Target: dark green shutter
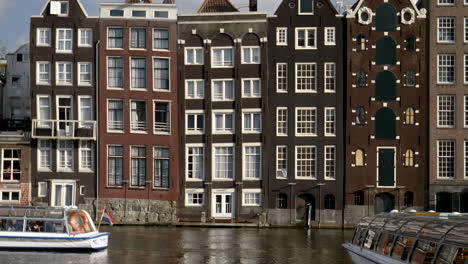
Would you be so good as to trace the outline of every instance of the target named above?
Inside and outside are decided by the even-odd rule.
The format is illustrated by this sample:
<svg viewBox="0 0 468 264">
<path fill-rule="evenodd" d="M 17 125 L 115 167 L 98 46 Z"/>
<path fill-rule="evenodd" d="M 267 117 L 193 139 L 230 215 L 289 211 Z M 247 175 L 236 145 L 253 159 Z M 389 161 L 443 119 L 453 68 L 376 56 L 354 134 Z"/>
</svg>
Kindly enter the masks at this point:
<svg viewBox="0 0 468 264">
<path fill-rule="evenodd" d="M 383 3 L 377 8 L 376 15 L 376 30 L 379 31 L 396 31 L 397 21 L 397 14 L 396 16 L 397 11 L 394 6 L 388 3 Z"/>
<path fill-rule="evenodd" d="M 379 149 L 378 153 L 379 157 L 379 170 L 378 168 L 379 174 L 379 179 L 378 177 L 379 182 L 378 186 L 394 186 L 395 180 L 394 182 L 395 176 L 395 150 L 393 149 Z"/>
<path fill-rule="evenodd" d="M 313 11 L 313 4 L 314 0 L 300 0 L 300 12 L 303 13 L 312 13 Z"/>
<path fill-rule="evenodd" d="M 392 72 L 386 71 L 382 71 L 377 74 L 375 85 L 376 85 L 375 89 L 375 93 L 376 101 L 392 101 L 396 100 L 396 78 Z"/>
<path fill-rule="evenodd" d="M 392 38 L 388 36 L 385 36 L 378 39 L 376 47 L 376 61 L 377 65 L 396 65 L 396 43 Z"/>
<path fill-rule="evenodd" d="M 375 139 L 382 140 L 394 140 L 396 137 L 396 120 L 394 112 L 389 108 L 381 108 L 381 109 L 377 111 L 375 119 Z"/>
</svg>

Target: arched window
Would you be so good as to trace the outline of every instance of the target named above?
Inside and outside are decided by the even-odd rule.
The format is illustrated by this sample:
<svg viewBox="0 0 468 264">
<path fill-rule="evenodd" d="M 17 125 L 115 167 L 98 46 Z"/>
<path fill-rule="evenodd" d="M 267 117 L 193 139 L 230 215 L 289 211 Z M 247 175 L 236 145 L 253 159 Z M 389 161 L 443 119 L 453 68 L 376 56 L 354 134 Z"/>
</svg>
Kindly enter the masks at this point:
<svg viewBox="0 0 468 264">
<path fill-rule="evenodd" d="M 355 153 L 355 166 L 357 167 L 361 167 L 365 166 L 365 154 L 364 150 L 361 149 L 357 149 Z"/>
<path fill-rule="evenodd" d="M 379 38 L 376 44 L 376 64 L 379 65 L 396 65 L 396 43 L 393 38 L 392 38 L 388 36 L 384 36 L 384 37 Z"/>
<path fill-rule="evenodd" d="M 357 44 L 356 49 L 358 51 L 365 51 L 366 49 L 366 43 L 367 41 L 365 35 L 362 34 L 358 35 L 358 36 L 356 40 L 356 46 Z"/>
<path fill-rule="evenodd" d="M 394 140 L 396 137 L 396 117 L 393 111 L 389 108 L 384 107 L 377 111 L 375 119 L 375 139 L 382 140 Z"/>
<path fill-rule="evenodd" d="M 408 149 L 407 151 L 406 149 L 405 156 L 405 161 L 404 165 L 407 167 L 414 167 L 414 151 L 412 149 Z"/>
<path fill-rule="evenodd" d="M 395 76 L 392 72 L 384 70 L 378 73 L 376 78 L 375 87 L 375 93 L 376 101 L 392 101 L 396 100 L 396 81 L 397 81 Z"/>
<path fill-rule="evenodd" d="M 324 209 L 335 209 L 335 199 L 334 195 L 330 194 L 326 194 L 328 195 L 325 195 L 324 200 Z"/>
<path fill-rule="evenodd" d="M 379 31 L 396 31 L 397 19 L 397 12 L 396 8 L 392 5 L 388 3 L 383 3 L 377 8 L 376 13 L 376 30 Z"/>
<path fill-rule="evenodd" d="M 355 121 L 356 125 L 365 125 L 366 123 L 366 112 L 364 107 L 360 106 L 359 105 L 356 109 L 355 117 Z"/>
<path fill-rule="evenodd" d="M 416 74 L 414 70 L 411 69 L 406 72 L 405 81 L 406 79 L 406 86 L 409 87 L 416 87 Z"/>
<path fill-rule="evenodd" d="M 357 190 L 359 191 L 354 192 L 354 204 L 357 205 L 364 205 L 364 192 L 361 190 Z"/>
<path fill-rule="evenodd" d="M 415 123 L 415 112 L 413 108 L 412 107 L 408 107 L 405 112 L 405 124 L 410 125 L 414 125 Z"/>
<path fill-rule="evenodd" d="M 409 35 L 406 39 L 406 50 L 409 51 L 416 51 L 416 37 L 413 35 Z"/>
<path fill-rule="evenodd" d="M 364 70 L 360 69 L 356 72 L 356 87 L 366 87 L 367 85 L 367 79 L 366 72 Z"/>
<path fill-rule="evenodd" d="M 411 191 L 407 191 L 406 193 L 405 191 L 404 198 L 404 206 L 407 207 L 413 207 L 413 203 L 414 197 L 413 193 Z"/>
<path fill-rule="evenodd" d="M 278 194 L 277 199 L 277 208 L 280 209 L 286 209 L 287 207 L 287 195 L 283 193 L 279 193 L 281 194 Z"/>
</svg>

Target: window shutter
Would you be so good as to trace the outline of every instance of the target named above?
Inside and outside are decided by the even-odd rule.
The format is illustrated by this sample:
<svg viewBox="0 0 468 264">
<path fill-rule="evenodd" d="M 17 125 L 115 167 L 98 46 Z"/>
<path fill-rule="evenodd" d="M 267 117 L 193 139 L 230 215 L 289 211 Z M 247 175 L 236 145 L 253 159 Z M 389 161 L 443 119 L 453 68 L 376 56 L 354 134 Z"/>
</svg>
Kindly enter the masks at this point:
<svg viewBox="0 0 468 264">
<path fill-rule="evenodd" d="M 61 4 L 60 2 L 52 1 L 50 3 L 50 14 L 53 15 L 59 15 L 61 11 Z"/>
</svg>

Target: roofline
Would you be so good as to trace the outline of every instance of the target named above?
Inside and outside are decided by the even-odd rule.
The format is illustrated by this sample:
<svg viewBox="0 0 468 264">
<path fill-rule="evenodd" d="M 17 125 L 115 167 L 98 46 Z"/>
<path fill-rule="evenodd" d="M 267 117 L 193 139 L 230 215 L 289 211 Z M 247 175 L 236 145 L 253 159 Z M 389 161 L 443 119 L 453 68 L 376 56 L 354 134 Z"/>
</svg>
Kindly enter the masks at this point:
<svg viewBox="0 0 468 264">
<path fill-rule="evenodd" d="M 246 15 L 244 16 L 251 15 L 268 15 L 268 13 L 266 12 L 212 12 L 208 13 L 194 13 L 180 14 L 178 15 L 179 17 L 184 16 L 190 17 L 193 16 L 218 16 L 223 15 L 223 16 L 227 15 L 231 16 L 230 15 L 234 16 L 235 15 Z"/>
<path fill-rule="evenodd" d="M 47 0 L 47 1 L 40 13 L 40 15 L 34 16 L 31 17 L 45 17 L 42 14 L 44 13 L 47 7 L 51 1 L 52 0 Z M 89 16 L 86 10 L 80 1 L 81 0 L 76 0 L 81 9 L 86 17 L 89 18 Z"/>
<path fill-rule="evenodd" d="M 153 7 L 157 6 L 166 7 L 173 7 L 177 8 L 177 5 L 175 4 L 171 4 L 153 3 L 101 3 L 100 6 L 139 6 L 143 7 L 146 6 Z"/>
<path fill-rule="evenodd" d="M 358 1 L 355 7 L 347 10 L 346 18 L 353 18 L 355 17 L 357 12 L 363 4 L 364 0 L 358 0 Z M 415 2 L 411 0 L 406 0 L 410 2 L 417 14 L 417 18 L 427 18 L 426 13 L 427 15 L 427 10 L 424 8 L 418 8 L 416 3 Z M 388 3 L 388 2 L 389 1 L 385 2 Z"/>
</svg>

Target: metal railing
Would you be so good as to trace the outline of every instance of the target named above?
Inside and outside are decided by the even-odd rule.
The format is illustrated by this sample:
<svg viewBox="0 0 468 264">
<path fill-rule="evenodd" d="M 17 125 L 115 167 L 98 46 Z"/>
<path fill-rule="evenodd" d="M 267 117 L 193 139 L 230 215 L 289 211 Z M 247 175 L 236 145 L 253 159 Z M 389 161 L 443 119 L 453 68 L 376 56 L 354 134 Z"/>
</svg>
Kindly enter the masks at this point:
<svg viewBox="0 0 468 264">
<path fill-rule="evenodd" d="M 164 133 L 170 133 L 170 124 L 165 122 L 155 122 L 154 125 L 154 130 L 155 132 Z"/>
<path fill-rule="evenodd" d="M 42 120 L 34 119 L 32 122 L 32 138 L 43 139 L 66 139 L 71 140 L 75 139 L 90 140 L 97 140 L 97 122 L 93 121 L 85 120 L 87 121 L 79 120 Z"/>
<path fill-rule="evenodd" d="M 130 125 L 131 125 L 131 130 L 133 131 L 137 131 L 146 132 L 147 130 L 147 122 L 141 121 L 132 121 Z"/>
</svg>

